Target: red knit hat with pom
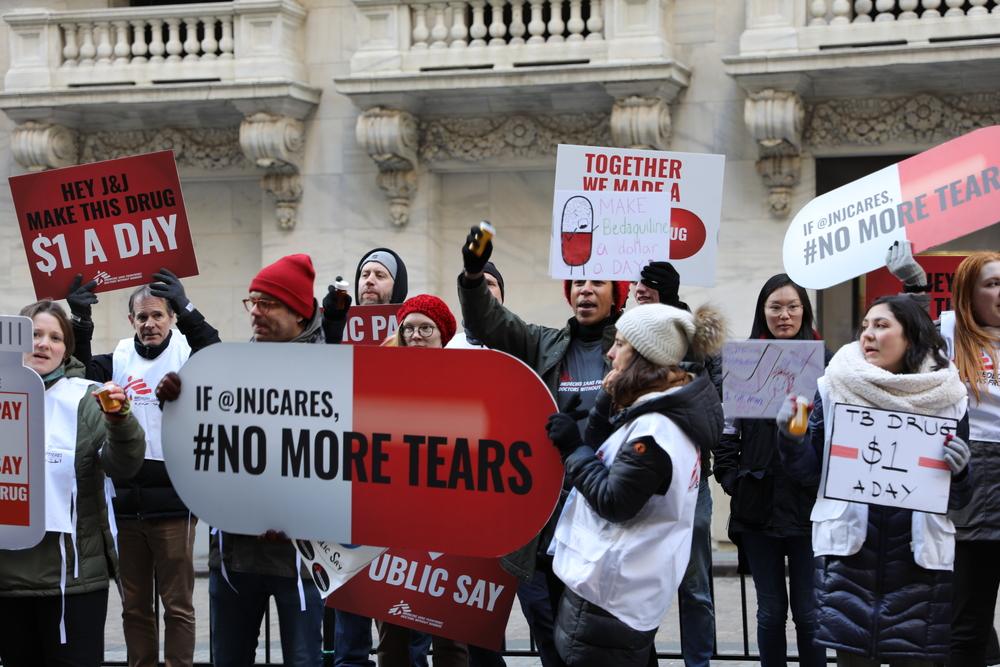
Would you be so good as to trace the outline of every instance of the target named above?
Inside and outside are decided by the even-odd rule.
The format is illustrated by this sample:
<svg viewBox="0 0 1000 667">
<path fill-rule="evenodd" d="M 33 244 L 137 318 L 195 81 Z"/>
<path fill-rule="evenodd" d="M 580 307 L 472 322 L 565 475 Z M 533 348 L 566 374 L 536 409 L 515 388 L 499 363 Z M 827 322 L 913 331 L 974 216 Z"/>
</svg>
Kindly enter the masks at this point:
<svg viewBox="0 0 1000 667">
<path fill-rule="evenodd" d="M 627 281 L 612 281 L 613 311 L 612 316 L 623 311 L 628 297 L 631 283 Z M 564 280 L 564 294 L 567 301 L 571 306 L 573 305 L 570 299 L 570 294 L 573 280 Z"/>
<path fill-rule="evenodd" d="M 315 271 L 310 257 L 306 254 L 295 254 L 283 257 L 260 270 L 250 283 L 249 291 L 257 291 L 270 295 L 285 304 L 289 309 L 307 319 L 313 318 L 314 310 L 314 287 Z"/>
<path fill-rule="evenodd" d="M 446 346 L 456 333 L 457 325 L 456 320 L 445 302 L 436 296 L 425 294 L 421 294 L 408 299 L 401 305 L 396 314 L 397 322 L 401 325 L 406 316 L 412 313 L 419 313 L 425 315 L 433 321 L 440 331 L 442 340 L 442 346 Z"/>
</svg>

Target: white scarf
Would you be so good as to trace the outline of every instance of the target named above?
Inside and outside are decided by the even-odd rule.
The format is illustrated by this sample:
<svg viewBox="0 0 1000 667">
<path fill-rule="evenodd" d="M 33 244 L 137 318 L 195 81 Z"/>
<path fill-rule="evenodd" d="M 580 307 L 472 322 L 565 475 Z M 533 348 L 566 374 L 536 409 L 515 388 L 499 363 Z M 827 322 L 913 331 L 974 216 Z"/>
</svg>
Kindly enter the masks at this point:
<svg viewBox="0 0 1000 667">
<path fill-rule="evenodd" d="M 831 360 L 826 370 L 825 377 L 832 394 L 838 397 L 838 401 L 884 409 L 905 411 L 923 414 L 936 414 L 939 410 L 953 405 L 966 397 L 967 391 L 959 376 L 956 367 L 951 364 L 939 370 L 931 370 L 934 362 L 930 355 L 924 360 L 918 372 L 906 374 L 892 373 L 865 361 L 859 341 L 855 341 L 842 347 Z"/>
</svg>

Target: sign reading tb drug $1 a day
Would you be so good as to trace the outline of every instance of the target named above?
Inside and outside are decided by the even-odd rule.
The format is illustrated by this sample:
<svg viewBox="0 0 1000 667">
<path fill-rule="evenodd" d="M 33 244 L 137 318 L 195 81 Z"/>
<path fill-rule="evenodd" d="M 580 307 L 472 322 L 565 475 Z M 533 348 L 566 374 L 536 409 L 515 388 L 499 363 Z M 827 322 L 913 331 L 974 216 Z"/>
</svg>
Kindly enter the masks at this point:
<svg viewBox="0 0 1000 667">
<path fill-rule="evenodd" d="M 76 274 L 82 274 L 85 281 L 97 280 L 96 293 L 147 284 L 155 271 L 165 267 L 180 277 L 197 275 L 198 269 L 172 151 L 154 153 L 11 177 L 9 183 L 34 287 L 37 298 L 64 298 Z"/>
</svg>

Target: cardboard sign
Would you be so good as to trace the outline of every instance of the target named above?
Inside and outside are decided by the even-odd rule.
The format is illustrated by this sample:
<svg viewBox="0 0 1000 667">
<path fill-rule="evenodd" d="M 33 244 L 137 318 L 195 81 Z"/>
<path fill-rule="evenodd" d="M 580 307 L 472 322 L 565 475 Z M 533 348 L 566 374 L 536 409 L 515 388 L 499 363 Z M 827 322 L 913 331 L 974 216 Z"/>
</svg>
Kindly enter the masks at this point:
<svg viewBox="0 0 1000 667">
<path fill-rule="evenodd" d="M 38 374 L 22 365 L 22 353 L 32 351 L 33 327 L 31 319 L 24 317 L 0 316 L 0 549 L 23 549 L 32 547 L 39 543 L 45 534 L 45 468 L 44 387 Z"/>
<path fill-rule="evenodd" d="M 327 597 L 361 571 L 373 560 L 385 552 L 386 547 L 374 547 L 313 540 L 295 540 L 294 545 L 312 576 L 313 581 L 323 598 Z"/>
<path fill-rule="evenodd" d="M 364 305 L 358 306 L 352 305 L 348 311 L 348 317 L 343 336 L 342 342 L 357 345 L 379 345 L 385 340 L 395 335 L 398 324 L 396 316 L 401 304 L 387 304 L 385 305 Z"/>
<path fill-rule="evenodd" d="M 1000 126 L 993 126 L 972 132 L 871 174 L 816 198 L 800 210 L 788 228 L 784 241 L 783 258 L 786 271 L 795 282 L 807 288 L 823 289 L 884 266 L 888 247 L 895 241 L 911 240 L 915 254 L 989 226 L 1000 220 Z"/>
<path fill-rule="evenodd" d="M 643 266 L 653 260 L 669 260 L 679 272 L 682 284 L 706 286 L 714 285 L 725 159 L 723 155 L 681 153 L 567 145 L 559 145 L 557 156 L 549 271 L 553 278 L 569 279 L 638 280 Z"/>
<path fill-rule="evenodd" d="M 75 274 L 83 274 L 85 281 L 97 279 L 96 292 L 115 290 L 149 283 L 154 272 L 165 266 L 181 278 L 198 274 L 197 264 L 172 151 L 154 153 L 12 177 L 9 183 L 37 298 L 64 298 Z"/>
<path fill-rule="evenodd" d="M 823 374 L 824 364 L 823 341 L 787 340 L 748 340 L 727 342 L 723 349 L 723 403 L 726 418 L 774 418 L 789 394 L 804 396 L 811 401 L 816 391 L 817 379 Z"/>
<path fill-rule="evenodd" d="M 209 524 L 234 533 L 259 534 L 273 528 L 298 539 L 434 550 L 473 556 L 499 556 L 523 546 L 538 533 L 554 509 L 562 483 L 563 466 L 545 431 L 546 419 L 556 408 L 550 394 L 536 374 L 515 358 L 496 351 L 428 349 L 274 343 L 221 343 L 193 355 L 179 372 L 184 386 L 179 400 L 166 406 L 162 436 L 167 473 L 187 507 Z M 470 382 L 469 368 L 475 368 L 475 381 Z"/>
<path fill-rule="evenodd" d="M 823 496 L 829 498 L 942 514 L 947 513 L 952 473 L 943 457 L 945 435 L 956 432 L 957 420 L 839 403 L 834 405 L 830 444 L 825 456 L 823 476 Z"/>
<path fill-rule="evenodd" d="M 517 579 L 504 571 L 496 558 L 471 558 L 423 551 L 391 549 L 372 561 L 368 567 L 334 592 L 327 600 L 330 606 L 416 630 L 495 650 L 500 650 L 517 587 Z"/>
<path fill-rule="evenodd" d="M 929 293 L 930 300 L 929 313 L 932 319 L 937 320 L 943 311 L 952 309 L 951 299 L 954 274 L 957 267 L 967 256 L 967 254 L 931 254 L 915 256 L 916 261 L 927 271 L 928 284 L 931 289 Z M 882 296 L 896 295 L 902 292 L 903 287 L 899 280 L 890 273 L 884 266 L 863 276 L 862 291 L 863 311 L 867 311 L 874 300 Z"/>
</svg>

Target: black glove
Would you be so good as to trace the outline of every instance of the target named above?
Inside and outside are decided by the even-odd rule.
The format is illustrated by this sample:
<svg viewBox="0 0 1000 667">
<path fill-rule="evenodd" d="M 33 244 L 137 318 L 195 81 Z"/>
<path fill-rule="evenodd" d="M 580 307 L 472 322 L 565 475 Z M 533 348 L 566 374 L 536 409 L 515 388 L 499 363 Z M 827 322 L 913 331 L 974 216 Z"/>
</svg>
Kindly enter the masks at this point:
<svg viewBox="0 0 1000 667">
<path fill-rule="evenodd" d="M 168 372 L 163 377 L 158 384 L 155 390 L 156 398 L 162 403 L 178 400 L 181 390 L 181 380 L 179 376 L 176 372 Z"/>
<path fill-rule="evenodd" d="M 474 248 L 476 244 L 476 238 L 480 232 L 479 226 L 473 226 L 462 247 L 462 251 L 464 267 L 465 272 L 470 275 L 474 275 L 482 273 L 483 269 L 490 258 L 493 250 L 492 240 L 488 241 L 485 246 L 481 255 L 476 255 L 471 248 Z"/>
<path fill-rule="evenodd" d="M 352 303 L 352 298 L 348 293 L 344 293 L 346 299 L 342 308 L 337 308 L 336 285 L 329 285 L 327 294 L 322 301 L 324 319 L 337 320 L 345 320 L 349 309 Z M 339 275 L 336 279 L 340 280 Z"/>
<path fill-rule="evenodd" d="M 555 413 L 549 416 L 546 428 L 549 437 L 564 459 L 579 447 L 582 443 L 576 420 L 571 416 L 565 413 Z"/>
<path fill-rule="evenodd" d="M 677 307 L 680 302 L 678 293 L 679 287 L 679 274 L 669 262 L 661 261 L 655 261 L 648 264 L 641 270 L 641 282 L 646 286 L 657 291 L 660 303 Z"/>
<path fill-rule="evenodd" d="M 175 313 L 179 313 L 187 310 L 190 302 L 187 298 L 182 284 L 177 276 L 167 269 L 163 268 L 158 272 L 153 274 L 153 278 L 156 282 L 150 283 L 150 293 L 154 296 L 162 298 L 169 302 Z"/>
<path fill-rule="evenodd" d="M 85 284 L 82 284 L 83 278 L 82 274 L 77 274 L 73 280 L 66 298 L 72 315 L 81 320 L 90 320 L 92 311 L 92 305 L 98 303 L 98 299 L 96 295 L 93 291 L 97 284 L 97 280 L 92 280 Z"/>
</svg>

